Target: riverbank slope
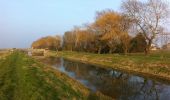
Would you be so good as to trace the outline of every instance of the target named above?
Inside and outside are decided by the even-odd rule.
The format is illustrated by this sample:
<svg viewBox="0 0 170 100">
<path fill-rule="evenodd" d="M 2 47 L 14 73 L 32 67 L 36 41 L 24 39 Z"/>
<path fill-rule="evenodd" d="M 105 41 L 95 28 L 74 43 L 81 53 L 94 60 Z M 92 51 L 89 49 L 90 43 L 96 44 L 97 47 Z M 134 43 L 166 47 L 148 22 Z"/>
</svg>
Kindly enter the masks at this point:
<svg viewBox="0 0 170 100">
<path fill-rule="evenodd" d="M 106 99 L 108 98 L 100 94 L 95 93 L 91 94 L 89 89 L 86 88 L 82 85 L 76 81 L 70 78 L 66 75 L 50 67 L 46 66 L 41 63 L 37 62 L 34 58 L 29 57 L 23 53 L 17 52 L 15 52 L 5 58 L 0 60 L 0 100 L 69 100 L 77 100 L 98 99 Z"/>
</svg>

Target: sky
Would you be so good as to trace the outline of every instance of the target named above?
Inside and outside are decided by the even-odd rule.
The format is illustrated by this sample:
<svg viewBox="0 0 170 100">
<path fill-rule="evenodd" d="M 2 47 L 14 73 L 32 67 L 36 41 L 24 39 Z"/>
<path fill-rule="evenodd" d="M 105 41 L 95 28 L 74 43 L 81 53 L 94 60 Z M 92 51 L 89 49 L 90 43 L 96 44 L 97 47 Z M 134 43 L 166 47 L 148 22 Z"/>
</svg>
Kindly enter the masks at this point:
<svg viewBox="0 0 170 100">
<path fill-rule="evenodd" d="M 75 26 L 79 26 L 86 23 L 90 23 L 94 21 L 96 11 L 101 11 L 107 9 L 112 9 L 116 11 L 120 9 L 121 0 L 0 0 L 0 48 L 28 48 L 30 47 L 32 42 L 39 38 L 46 36 L 52 35 L 52 36 L 56 35 L 60 35 L 64 34 L 65 31 L 69 31 L 70 30 Z"/>
</svg>

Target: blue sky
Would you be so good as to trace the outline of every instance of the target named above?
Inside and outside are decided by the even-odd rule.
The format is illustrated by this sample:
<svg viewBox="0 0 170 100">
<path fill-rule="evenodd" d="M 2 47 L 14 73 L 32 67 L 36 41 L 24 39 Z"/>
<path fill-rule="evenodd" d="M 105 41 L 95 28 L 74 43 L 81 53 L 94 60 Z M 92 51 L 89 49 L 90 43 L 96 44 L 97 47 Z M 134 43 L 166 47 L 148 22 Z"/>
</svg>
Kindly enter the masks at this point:
<svg viewBox="0 0 170 100">
<path fill-rule="evenodd" d="M 76 25 L 81 25 L 84 23 L 89 23 L 94 21 L 96 11 L 100 11 L 106 9 L 110 9 L 117 10 L 120 8 L 121 0 L 69 0 L 0 0 L 0 48 L 13 48 L 11 47 L 23 48 L 30 47 L 31 43 L 35 40 L 43 36 L 62 34 L 66 31 L 71 29 Z"/>
</svg>

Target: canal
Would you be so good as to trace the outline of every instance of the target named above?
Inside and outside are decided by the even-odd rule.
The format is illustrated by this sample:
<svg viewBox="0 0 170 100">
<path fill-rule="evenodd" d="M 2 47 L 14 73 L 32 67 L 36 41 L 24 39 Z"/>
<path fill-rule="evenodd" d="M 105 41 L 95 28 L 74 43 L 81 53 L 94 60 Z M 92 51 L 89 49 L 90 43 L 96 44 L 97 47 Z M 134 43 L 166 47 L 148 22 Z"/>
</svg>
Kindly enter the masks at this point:
<svg viewBox="0 0 170 100">
<path fill-rule="evenodd" d="M 72 61 L 66 60 L 62 58 L 57 58 L 52 57 L 42 60 L 42 62 L 47 64 L 62 72 L 75 79 L 87 87 L 93 92 L 99 91 L 105 95 L 121 100 L 169 100 L 170 98 L 170 86 L 167 82 L 155 80 L 151 78 L 145 76 L 145 77 L 140 76 L 119 71 L 112 69 L 107 68 L 103 68 L 96 66 Z"/>
</svg>

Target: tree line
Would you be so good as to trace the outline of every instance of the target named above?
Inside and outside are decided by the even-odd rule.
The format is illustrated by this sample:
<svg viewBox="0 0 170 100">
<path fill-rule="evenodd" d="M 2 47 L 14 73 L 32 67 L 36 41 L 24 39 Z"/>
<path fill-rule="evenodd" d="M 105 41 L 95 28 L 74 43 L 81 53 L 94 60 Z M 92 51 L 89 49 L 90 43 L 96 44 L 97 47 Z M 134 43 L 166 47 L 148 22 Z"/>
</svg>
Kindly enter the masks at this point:
<svg viewBox="0 0 170 100">
<path fill-rule="evenodd" d="M 149 54 L 151 47 L 151 45 L 156 37 L 164 31 L 164 25 L 163 25 L 168 17 L 168 14 L 169 10 L 167 2 L 163 0 L 148 0 L 144 2 L 137 0 L 126 0 L 122 2 L 121 8 L 121 12 L 117 12 L 112 10 L 107 10 L 101 11 L 96 13 L 96 17 L 94 22 L 80 27 L 75 27 L 71 30 L 64 33 L 64 34 L 61 38 L 60 36 L 50 37 L 51 36 L 41 38 L 34 42 L 33 41 L 32 47 L 35 48 L 47 48 L 51 50 L 60 50 L 79 51 L 97 53 L 101 54 L 102 53 L 122 53 L 127 54 L 125 53 L 140 52 L 145 52 L 145 54 Z"/>
</svg>

